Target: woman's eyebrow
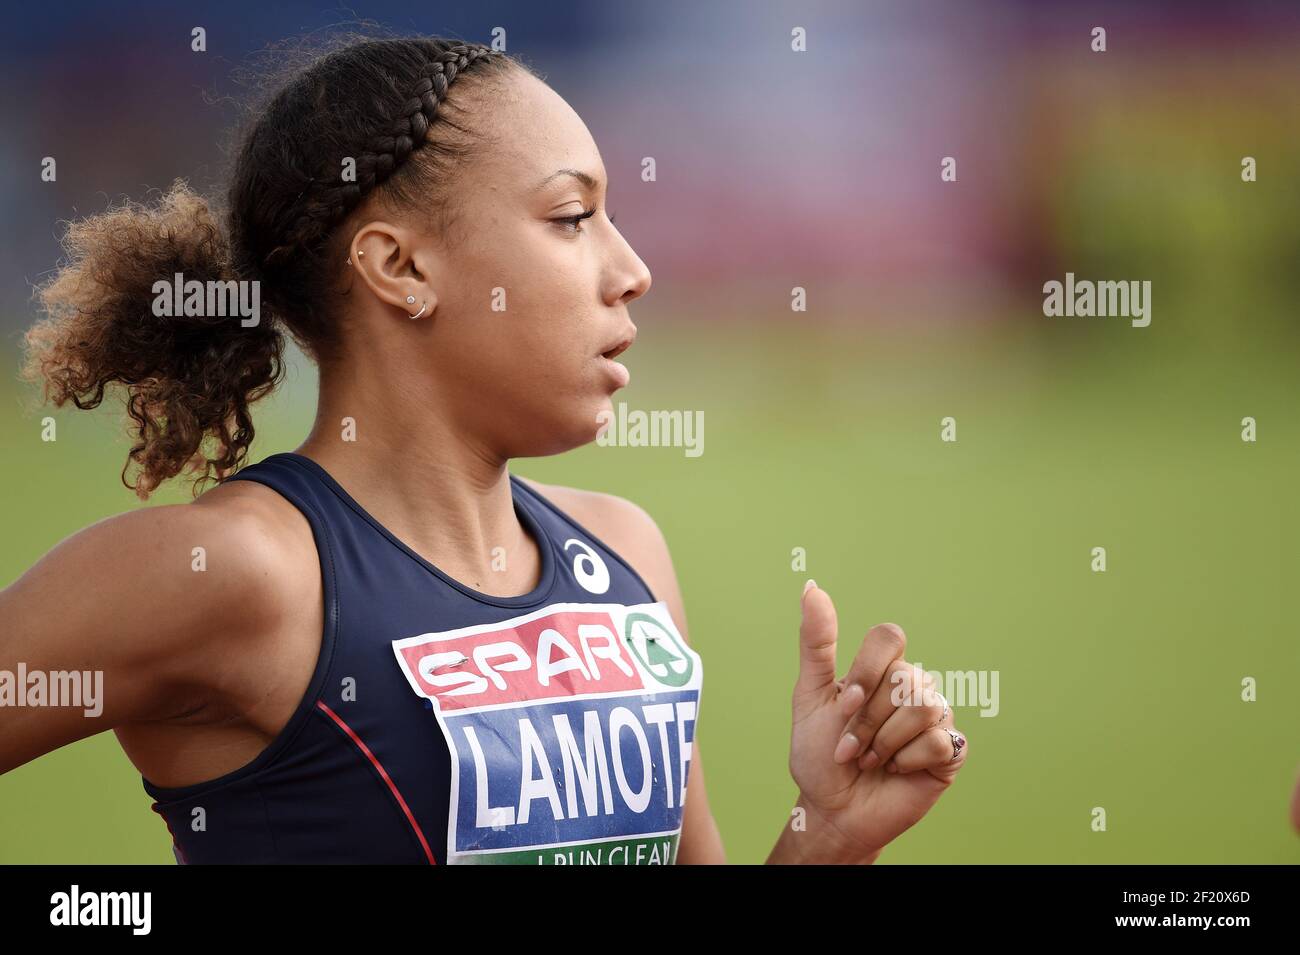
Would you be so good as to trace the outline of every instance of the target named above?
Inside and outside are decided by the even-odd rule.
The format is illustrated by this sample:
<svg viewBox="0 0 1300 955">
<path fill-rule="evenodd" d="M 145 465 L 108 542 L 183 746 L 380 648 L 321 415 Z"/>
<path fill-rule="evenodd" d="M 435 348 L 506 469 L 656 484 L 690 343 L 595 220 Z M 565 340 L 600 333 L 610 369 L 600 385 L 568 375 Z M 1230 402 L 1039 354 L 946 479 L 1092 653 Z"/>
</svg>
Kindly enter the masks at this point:
<svg viewBox="0 0 1300 955">
<path fill-rule="evenodd" d="M 577 179 L 590 189 L 596 189 L 599 184 L 597 179 L 585 172 L 575 169 L 561 169 L 550 175 L 536 186 L 534 191 L 539 190 L 558 177 L 566 175 L 571 176 Z"/>
</svg>

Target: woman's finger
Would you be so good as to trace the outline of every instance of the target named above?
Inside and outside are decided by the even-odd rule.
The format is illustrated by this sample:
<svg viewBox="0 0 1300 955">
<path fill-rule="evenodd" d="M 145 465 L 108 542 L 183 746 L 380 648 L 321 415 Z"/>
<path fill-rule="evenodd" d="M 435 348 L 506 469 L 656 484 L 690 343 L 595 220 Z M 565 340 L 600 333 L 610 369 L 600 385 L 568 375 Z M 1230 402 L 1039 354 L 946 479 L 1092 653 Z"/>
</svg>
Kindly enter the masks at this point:
<svg viewBox="0 0 1300 955">
<path fill-rule="evenodd" d="M 863 769 L 868 770 L 884 765 L 902 748 L 928 728 L 937 725 L 946 715 L 946 704 L 942 697 L 934 691 L 927 678 L 913 675 L 913 679 L 897 687 L 892 700 L 897 706 L 876 733 L 860 763 Z M 924 672 L 915 667 L 917 675 Z"/>
<path fill-rule="evenodd" d="M 928 728 L 897 751 L 886 768 L 897 767 L 893 771 L 904 774 L 924 770 L 957 769 L 965 760 L 968 748 L 965 736 L 951 727 L 942 725 Z"/>
<path fill-rule="evenodd" d="M 843 714 L 849 719 L 834 755 L 835 762 L 843 763 L 860 756 L 871 744 L 877 732 L 893 714 L 899 704 L 899 687 L 905 688 L 919 680 L 925 679 L 923 672 L 908 662 L 898 659 L 889 664 L 870 698 L 853 712 Z"/>
<path fill-rule="evenodd" d="M 799 668 L 795 690 L 796 696 L 822 691 L 835 682 L 837 631 L 837 617 L 834 605 L 828 593 L 820 589 L 811 578 L 806 584 L 801 600 L 800 647 Z"/>
<path fill-rule="evenodd" d="M 938 701 L 940 708 L 939 718 L 934 722 L 934 726 L 953 726 L 953 716 L 947 699 L 940 693 L 931 680 L 927 677 L 920 690 L 915 691 L 915 682 L 911 685 L 915 692 L 919 692 L 925 698 Z M 865 748 L 857 760 L 860 769 L 869 770 L 881 764 L 878 756 L 869 748 Z"/>
<path fill-rule="evenodd" d="M 892 663 L 902 657 L 906 646 L 906 636 L 901 627 L 891 623 L 884 623 L 871 628 L 864 638 L 845 678 L 837 703 L 846 719 L 865 702 L 872 697 Z"/>
</svg>

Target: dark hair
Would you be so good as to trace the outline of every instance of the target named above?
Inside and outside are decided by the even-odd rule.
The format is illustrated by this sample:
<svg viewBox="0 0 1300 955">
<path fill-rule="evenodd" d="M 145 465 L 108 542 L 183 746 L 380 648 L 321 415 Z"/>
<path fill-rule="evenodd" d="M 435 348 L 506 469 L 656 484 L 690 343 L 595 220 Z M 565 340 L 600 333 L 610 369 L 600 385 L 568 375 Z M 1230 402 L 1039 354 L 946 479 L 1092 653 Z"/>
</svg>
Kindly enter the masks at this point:
<svg viewBox="0 0 1300 955">
<path fill-rule="evenodd" d="M 449 87 L 462 76 L 485 77 L 528 66 L 480 44 L 437 38 L 358 39 L 315 57 L 280 87 L 240 133 L 222 226 L 205 199 L 179 179 L 159 201 L 149 205 L 130 202 L 70 225 L 63 241 L 69 261 L 36 291 L 46 315 L 27 334 L 26 377 L 43 380 L 45 397 L 59 406 L 97 407 L 111 384 L 124 386 L 133 442 L 121 480 L 142 498 L 187 467 L 197 473 L 196 486 L 226 477 L 243 463 L 255 433 L 248 406 L 274 389 L 283 374 L 284 329 L 318 362 L 336 353 L 340 342 L 335 293 L 348 238 L 337 228 L 371 193 L 394 209 L 432 208 L 440 236 L 451 223 L 451 167 L 467 157 L 479 134 L 446 115 L 464 108 L 448 100 Z M 154 284 L 177 273 L 201 282 L 258 281 L 260 322 L 251 328 L 230 317 L 153 314 Z"/>
</svg>

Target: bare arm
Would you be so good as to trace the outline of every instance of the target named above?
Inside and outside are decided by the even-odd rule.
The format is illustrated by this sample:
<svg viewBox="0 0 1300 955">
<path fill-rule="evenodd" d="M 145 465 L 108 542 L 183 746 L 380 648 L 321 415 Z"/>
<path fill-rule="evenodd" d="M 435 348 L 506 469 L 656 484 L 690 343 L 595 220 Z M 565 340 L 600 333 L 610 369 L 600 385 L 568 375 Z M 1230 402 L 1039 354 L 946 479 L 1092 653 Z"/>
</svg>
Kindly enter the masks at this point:
<svg viewBox="0 0 1300 955">
<path fill-rule="evenodd" d="M 277 544 L 254 514 L 229 495 L 205 501 L 199 503 L 148 508 L 101 521 L 63 541 L 0 595 L 0 672 L 48 675 L 57 671 L 88 671 L 81 699 L 101 686 L 100 698 L 88 706 L 13 706 L 0 709 L 0 774 L 64 745 L 126 723 L 164 720 L 198 709 L 222 683 L 237 678 L 238 655 L 230 652 L 236 644 L 277 625 L 284 601 L 275 577 Z"/>
</svg>

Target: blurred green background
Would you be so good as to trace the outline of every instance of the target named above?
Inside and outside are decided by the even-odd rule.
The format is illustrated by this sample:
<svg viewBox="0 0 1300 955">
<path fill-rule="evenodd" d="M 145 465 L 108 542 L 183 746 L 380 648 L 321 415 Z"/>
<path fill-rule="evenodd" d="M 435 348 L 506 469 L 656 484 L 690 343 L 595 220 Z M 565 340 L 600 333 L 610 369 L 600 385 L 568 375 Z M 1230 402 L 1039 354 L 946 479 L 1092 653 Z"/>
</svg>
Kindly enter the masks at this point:
<svg viewBox="0 0 1300 955">
<path fill-rule="evenodd" d="M 558 458 L 515 462 L 520 475 L 620 494 L 646 506 L 668 536 L 683 589 L 692 641 L 707 665 L 699 735 L 711 802 L 733 862 L 762 862 L 796 796 L 786 768 L 800 588 L 813 575 L 837 602 L 844 668 L 869 625 L 889 619 L 905 627 L 910 659 L 936 669 L 1000 671 L 999 713 L 984 719 L 973 706 L 955 712 L 973 747 L 969 765 L 932 813 L 887 850 L 881 862 L 1296 862 L 1299 841 L 1287 825 L 1287 804 L 1300 755 L 1294 608 L 1300 448 L 1294 363 L 1280 343 L 1173 356 L 1143 346 L 1177 321 L 1158 305 L 1152 335 L 1111 327 L 1134 345 L 1105 362 L 1070 361 L 1043 335 L 976 336 L 956 328 L 920 339 L 798 325 L 643 325 L 624 399 L 631 406 L 703 409 L 705 453 L 689 460 L 680 449 L 589 446 Z M 0 862 L 171 862 L 170 840 L 111 733 L 57 751 L 0 779 Z M 36 422 L 0 415 L 4 534 L 0 579 L 11 580 L 65 534 L 134 503 L 117 482 L 124 447 L 107 415 L 59 413 L 59 441 L 42 444 Z M 294 381 L 263 408 L 258 456 L 292 447 L 311 423 L 312 374 L 302 365 Z M 1259 420 L 1259 443 L 1241 442 L 1239 420 L 1246 414 Z M 957 418 L 958 442 L 939 442 L 939 420 Z M 1093 546 L 1107 547 L 1108 571 L 1090 571 Z M 1239 700 L 1245 676 L 1258 680 L 1258 703 Z M 808 551 L 807 575 L 790 570 L 795 546 Z M 1089 830 L 1094 806 L 1107 810 L 1108 832 Z"/>
<path fill-rule="evenodd" d="M 995 16 L 950 3 L 936 19 L 909 6 L 800 15 L 818 54 L 755 97 L 752 76 L 788 47 L 790 18 L 779 4 L 757 4 L 719 52 L 712 4 L 559 24 L 578 41 L 516 31 L 592 128 L 611 175 L 610 207 L 656 277 L 651 294 L 631 307 L 641 335 L 626 359 L 634 381 L 615 397 L 632 408 L 703 411 L 704 455 L 688 459 L 681 448 L 586 447 L 557 458 L 515 461 L 516 474 L 627 496 L 652 513 L 670 542 L 705 680 L 699 730 L 710 800 L 732 862 L 762 862 L 796 798 L 786 766 L 801 584 L 813 576 L 838 604 L 842 670 L 871 624 L 894 620 L 909 634 L 908 658 L 932 669 L 998 671 L 999 714 L 956 708 L 972 758 L 933 812 L 884 852 L 881 863 L 1297 863 L 1300 853 L 1287 808 L 1300 763 L 1300 650 L 1295 597 L 1300 558 L 1300 316 L 1300 61 L 1295 10 L 1269 4 L 1234 22 L 1177 4 L 1102 5 L 1113 48 L 1100 59 L 1086 49 L 1091 19 L 1008 1 Z M 67 534 L 139 503 L 118 482 L 127 447 L 117 412 L 36 411 L 16 380 L 18 333 L 35 318 L 24 287 L 55 263 L 48 242 L 14 250 L 25 270 L 6 285 L 0 363 L 0 584 L 8 584 Z M 67 747 L 0 777 L 0 862 L 173 862 L 168 834 L 111 733 Z M 40 231 L 60 217 L 102 210 L 102 193 L 140 193 L 141 130 L 154 128 L 136 115 L 134 138 L 72 128 L 104 145 L 96 175 L 81 167 L 58 201 L 25 185 L 5 194 Z M 1044 318 L 1041 285 L 1070 271 L 1082 279 L 1151 280 L 1153 321 L 1143 330 L 1122 319 Z M 283 388 L 259 407 L 255 459 L 296 446 L 313 420 L 314 371 L 297 359 Z M 117 123 L 140 95 L 191 96 L 188 58 L 167 84 L 155 72 L 118 74 L 98 115 Z M 208 151 L 202 136 L 175 137 L 176 149 L 146 175 L 153 186 L 194 170 Z M 43 97 L 84 97 L 84 82 L 53 69 Z M 655 38 L 668 37 L 691 68 L 664 71 Z M 461 35 L 482 35 L 497 14 L 457 14 Z M 641 183 L 639 158 L 660 155 L 662 183 Z M 959 157 L 959 182 L 939 183 L 938 157 Z M 12 141 L 44 150 L 35 119 Z M 1244 155 L 1259 159 L 1259 182 L 1240 181 Z M 808 312 L 789 310 L 792 287 L 808 289 Z M 40 441 L 42 415 L 57 418 L 58 441 Z M 956 418 L 957 442 L 940 441 L 940 419 Z M 1108 571 L 1091 572 L 1091 549 L 1106 547 Z M 1258 442 L 1240 440 L 1244 416 L 1258 421 Z M 169 112 L 213 135 L 217 121 Z M 1093 807 L 1106 809 L 1108 831 L 1091 831 Z M 1258 681 L 1258 701 L 1240 700 L 1245 677 Z M 171 486 L 155 502 L 185 501 L 188 490 Z M 807 572 L 791 570 L 792 549 L 806 549 Z M 291 25 L 248 20 L 273 37 Z"/>
</svg>

